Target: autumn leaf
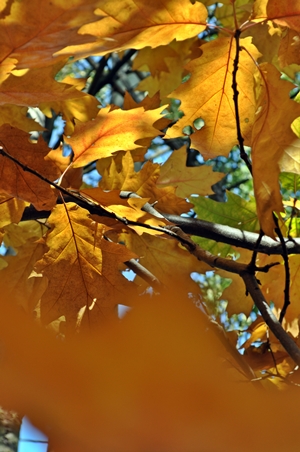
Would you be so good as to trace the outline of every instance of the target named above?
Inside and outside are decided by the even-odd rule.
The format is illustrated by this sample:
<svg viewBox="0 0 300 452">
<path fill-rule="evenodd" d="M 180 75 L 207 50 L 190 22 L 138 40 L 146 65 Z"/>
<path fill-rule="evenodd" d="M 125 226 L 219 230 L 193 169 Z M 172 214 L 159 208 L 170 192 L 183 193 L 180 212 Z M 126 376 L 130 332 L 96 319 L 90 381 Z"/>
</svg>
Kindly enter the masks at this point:
<svg viewBox="0 0 300 452">
<path fill-rule="evenodd" d="M 71 3 L 67 3 L 63 0 L 45 1 L 42 3 L 38 0 L 32 0 L 29 4 L 21 2 L 12 2 L 10 12 L 6 17 L 0 19 L 2 23 L 0 35 L 2 46 L 0 54 L 1 60 L 9 55 L 18 61 L 18 68 L 34 68 L 52 65 L 61 59 L 65 59 L 65 56 L 61 57 L 53 57 L 54 53 L 71 44 L 80 44 L 92 41 L 91 36 L 78 34 L 79 28 L 87 22 L 91 22 L 98 19 L 94 12 L 100 1 L 90 0 L 76 0 Z"/>
<path fill-rule="evenodd" d="M 126 111 L 118 109 L 109 112 L 109 106 L 100 110 L 97 116 L 94 120 L 83 123 L 77 123 L 74 133 L 71 138 L 66 138 L 66 142 L 71 146 L 74 152 L 73 166 L 78 167 L 83 166 L 94 160 L 110 156 L 115 152 L 122 150 L 132 150 L 140 147 L 138 140 L 148 138 L 150 142 L 151 139 L 162 133 L 151 125 L 160 118 L 160 115 L 164 107 L 160 107 L 154 110 L 149 110 L 145 111 L 142 107 Z"/>
<path fill-rule="evenodd" d="M 233 102 L 232 81 L 233 62 L 235 55 L 235 42 L 233 38 L 220 38 L 201 45 L 203 54 L 186 65 L 186 70 L 192 74 L 189 80 L 182 84 L 172 93 L 168 97 L 180 99 L 184 116 L 166 132 L 166 138 L 172 138 L 184 135 L 184 127 L 190 126 L 193 130 L 191 137 L 191 147 L 198 150 L 205 159 L 213 158 L 219 155 L 227 156 L 232 148 L 237 142 L 235 111 Z M 261 55 L 252 44 L 250 37 L 240 40 L 240 45 L 247 50 L 240 52 L 239 61 L 239 70 L 237 76 L 240 93 L 239 98 L 240 111 L 239 118 L 243 136 L 248 137 L 253 125 L 255 110 L 255 99 L 253 89 L 253 77 L 257 70 L 255 65 L 249 55 L 249 52 L 255 60 Z M 197 122 L 201 118 L 204 122 L 204 126 L 199 129 Z"/>
<path fill-rule="evenodd" d="M 47 434 L 51 434 L 52 444 L 56 451 L 94 452 L 96 442 L 103 449 L 111 451 L 127 449 L 133 452 L 139 451 L 145 447 L 176 452 L 185 448 L 189 450 L 220 450 L 229 444 L 232 451 L 253 451 L 257 446 L 257 436 L 262 449 L 270 447 L 277 452 L 283 446 L 274 433 L 274 429 L 297 429 L 297 412 L 298 388 L 290 385 L 283 394 L 270 391 L 258 390 L 258 381 L 248 384 L 239 372 L 233 382 L 219 359 L 225 352 L 202 313 L 189 302 L 179 303 L 173 291 L 168 297 L 153 300 L 149 303 L 142 303 L 120 323 L 111 325 L 92 337 L 72 338 L 63 345 L 17 311 L 13 303 L 5 302 L 6 292 L 2 293 L 0 322 L 1 340 L 6 352 L 0 377 L 0 392 L 2 403 L 6 406 L 16 406 L 19 411 L 28 413 L 32 421 Z M 249 427 L 262 403 L 267 418 L 272 420 L 272 429 L 267 429 L 264 423 L 258 423 L 255 436 L 249 434 Z M 283 442 L 289 451 L 297 449 L 298 439 L 293 435 L 287 435 Z M 291 416 L 271 416 L 279 409 L 283 412 L 289 412 Z M 237 415 L 228 417 L 228 406 Z M 92 418 L 94 420 L 93 429 L 89 428 Z M 13 319 L 14 329 L 9 319 Z"/>
<path fill-rule="evenodd" d="M 24 210 L 27 204 L 23 201 L 7 195 L 1 192 L 0 197 L 0 229 L 7 225 L 11 223 L 18 223 L 21 219 Z"/>
<path fill-rule="evenodd" d="M 155 47 L 168 44 L 175 39 L 181 41 L 193 37 L 197 35 L 206 28 L 207 11 L 205 7 L 200 3 L 193 5 L 187 0 L 183 0 L 180 9 L 176 0 L 154 0 L 150 3 L 142 0 L 137 3 L 132 0 L 124 0 L 121 9 L 118 4 L 114 2 L 104 1 L 100 2 L 99 7 L 96 11 L 101 20 L 81 27 L 79 34 L 90 34 L 97 37 L 97 42 L 84 45 L 77 45 L 68 47 L 62 51 L 57 52 L 54 56 L 60 56 L 74 54 L 82 56 L 93 54 L 105 54 L 109 52 L 130 49 L 140 49 L 146 46 Z"/>
<path fill-rule="evenodd" d="M 186 167 L 187 152 L 185 147 L 182 147 L 181 149 L 174 151 L 167 161 L 161 168 L 159 177 L 157 181 L 157 186 L 175 186 L 177 195 L 183 198 L 190 196 L 192 194 L 198 194 L 204 196 L 213 193 L 211 186 L 220 181 L 224 175 L 220 173 L 214 172 L 211 166 Z"/>
<path fill-rule="evenodd" d="M 62 65 L 52 67 L 50 66 L 45 68 L 28 70 L 22 76 L 17 76 L 12 74 L 1 84 L 0 91 L 0 105 L 8 108 L 6 104 L 21 106 L 29 106 L 33 107 L 38 106 L 48 116 L 52 116 L 51 109 L 62 114 L 63 118 L 67 120 L 67 133 L 72 133 L 74 125 L 73 126 L 74 119 L 87 120 L 95 117 L 98 111 L 98 101 L 93 97 L 76 89 L 73 85 L 58 82 L 54 80 L 54 77 Z M 39 126 L 31 128 L 31 130 L 40 130 Z M 15 110 L 15 108 L 11 110 L 11 116 Z M 78 100 L 80 100 L 80 108 L 78 105 Z"/>
<path fill-rule="evenodd" d="M 285 149 L 291 147 L 298 141 L 290 126 L 300 113 L 300 105 L 289 98 L 289 93 L 293 86 L 287 81 L 281 80 L 279 72 L 271 64 L 265 64 L 260 68 L 263 72 L 263 82 L 258 81 L 258 92 L 257 113 L 255 122 L 252 133 L 252 156 L 254 188 L 257 207 L 257 213 L 262 228 L 265 234 L 274 237 L 274 228 L 273 211 L 278 212 L 284 211 L 281 198 L 279 183 L 279 161 L 284 155 Z M 282 168 L 283 170 L 288 171 L 286 167 Z"/>
<path fill-rule="evenodd" d="M 0 291 L 3 292 L 5 290 L 10 298 L 14 298 L 16 303 L 20 306 L 31 316 L 39 301 L 47 286 L 47 280 L 33 271 L 36 261 L 42 258 L 45 251 L 45 247 L 41 243 L 37 243 L 37 238 L 32 237 L 30 241 L 29 239 L 23 246 L 19 248 L 16 256 L 8 256 L 3 258 L 8 266 L 1 270 L 0 275 Z"/>
<path fill-rule="evenodd" d="M 41 305 L 41 319 L 46 324 L 64 314 L 71 330 L 83 322 L 92 327 L 106 318 L 115 315 L 115 306 L 124 298 L 124 294 L 132 291 L 131 285 L 118 271 L 119 265 L 135 256 L 123 246 L 112 243 L 106 241 L 104 236 L 108 228 L 90 219 L 87 211 L 70 202 L 68 205 L 56 206 L 49 219 L 51 229 L 46 238 L 46 244 L 50 249 L 36 265 L 37 271 L 47 277 L 49 281 L 47 289 L 42 298 Z"/>
<path fill-rule="evenodd" d="M 252 19 L 256 21 L 273 20 L 277 24 L 282 26 L 286 26 L 296 31 L 300 31 L 300 1 L 298 0 L 291 2 L 287 0 L 278 1 L 276 0 L 263 0 L 261 1 L 256 1 L 254 4 Z"/>
<path fill-rule="evenodd" d="M 233 3 L 230 1 L 223 1 L 221 6 L 216 9 L 216 17 L 218 20 L 224 27 L 234 29 L 235 29 L 238 23 L 239 27 L 249 19 L 249 15 L 251 12 L 252 3 L 254 3 L 254 0 L 248 1 L 250 0 L 238 0 Z"/>
<path fill-rule="evenodd" d="M 230 285 L 226 287 L 222 294 L 222 299 L 226 300 L 227 302 L 226 310 L 229 317 L 235 314 L 239 314 L 243 313 L 248 317 L 250 313 L 254 306 L 253 300 L 246 291 L 244 282 L 239 275 L 235 274 L 227 274 L 229 273 L 218 269 L 218 274 L 223 277 L 226 278 L 230 277 L 232 281 Z M 239 262 L 247 263 L 251 261 L 252 254 L 249 250 L 245 250 L 237 249 L 233 248 L 235 252 L 235 256 L 239 256 Z"/>
<path fill-rule="evenodd" d="M 183 75 L 187 72 L 183 67 L 188 61 L 197 57 L 201 54 L 200 41 L 198 38 L 192 38 L 184 41 L 174 41 L 167 45 L 158 47 L 154 49 L 147 47 L 141 50 L 138 54 L 133 63 L 133 68 L 150 70 L 151 75 L 140 82 L 137 88 L 143 91 L 147 91 L 152 98 L 158 91 L 163 102 L 167 101 L 166 96 L 181 84 Z"/>
<path fill-rule="evenodd" d="M 144 206 L 150 199 L 137 197 L 130 197 L 125 199 L 120 196 L 120 190 L 115 190 L 107 191 L 97 187 L 89 189 L 84 189 L 80 191 L 80 195 L 87 196 L 88 199 L 106 208 L 107 211 L 115 213 L 118 216 L 130 221 L 140 222 L 147 225 L 151 225 L 155 227 L 164 226 L 167 221 L 161 215 L 161 218 L 156 217 L 142 210 Z M 159 234 L 159 232 L 155 230 L 139 228 L 139 231 L 147 232 L 149 234 Z M 102 218 L 100 221 L 106 223 L 106 219 Z"/>
<path fill-rule="evenodd" d="M 41 180 L 34 175 L 21 169 L 18 165 L 10 160 L 6 157 L 0 155 L 0 170 L 1 174 L 0 189 L 3 192 L 31 203 L 39 210 L 51 209 L 56 204 L 56 196 L 54 191 L 45 181 Z M 30 143 L 28 134 L 12 127 L 9 125 L 3 125 L 0 129 L 0 140 L 1 144 L 7 153 L 18 159 L 25 165 L 37 171 L 50 180 L 55 180 L 58 175 L 58 171 L 55 165 L 45 160 L 46 156 L 50 150 L 41 138 L 36 144 Z"/>
<path fill-rule="evenodd" d="M 260 274 L 259 278 L 261 281 L 262 288 L 268 300 L 272 301 L 279 312 L 282 310 L 284 302 L 284 289 L 285 271 L 283 259 L 277 256 L 268 257 L 268 263 L 273 262 L 277 262 L 281 265 L 274 266 L 267 274 Z M 290 323 L 295 319 L 298 319 L 300 313 L 299 290 L 300 261 L 299 256 L 290 256 L 289 261 L 290 276 L 289 293 L 290 301 L 291 303 L 288 308 L 285 317 L 286 321 Z M 267 260 L 265 256 L 261 256 L 259 261 L 262 266 L 266 264 Z M 273 283 L 277 280 L 277 284 Z"/>
<path fill-rule="evenodd" d="M 204 273 L 211 269 L 208 265 L 202 262 L 197 261 L 195 257 L 190 254 L 177 243 L 167 238 L 144 235 L 140 236 L 133 232 L 119 234 L 119 240 L 124 241 L 128 248 L 138 255 L 139 255 L 141 264 L 147 268 L 168 288 L 172 288 L 175 280 L 178 287 L 178 291 L 180 286 L 184 287 L 194 293 L 199 291 L 199 286 L 190 278 L 190 274 L 194 271 L 198 271 L 200 273 Z M 178 261 L 181 265 L 177 265 Z"/>
<path fill-rule="evenodd" d="M 139 172 L 135 172 L 132 157 L 129 152 L 122 158 L 122 165 L 121 169 L 117 167 L 114 158 L 111 162 L 110 168 L 109 166 L 102 175 L 102 179 L 99 186 L 104 190 L 110 189 L 128 191 L 134 192 L 142 198 L 148 198 L 150 203 L 156 203 L 155 208 L 159 211 L 167 213 L 173 213 L 180 214 L 189 210 L 191 205 L 183 199 L 176 196 L 175 193 L 176 189 L 171 186 L 161 188 L 156 184 L 160 173 L 160 165 L 147 162 Z"/>
</svg>

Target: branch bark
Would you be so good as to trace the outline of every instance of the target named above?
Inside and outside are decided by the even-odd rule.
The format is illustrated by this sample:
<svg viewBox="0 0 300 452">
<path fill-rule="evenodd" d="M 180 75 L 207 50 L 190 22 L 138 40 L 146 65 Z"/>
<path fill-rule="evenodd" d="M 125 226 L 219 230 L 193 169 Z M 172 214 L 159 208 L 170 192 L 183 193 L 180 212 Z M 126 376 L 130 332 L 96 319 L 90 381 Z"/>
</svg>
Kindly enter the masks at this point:
<svg viewBox="0 0 300 452">
<path fill-rule="evenodd" d="M 257 241 L 260 234 L 241 230 L 228 226 L 210 222 L 199 219 L 182 217 L 178 215 L 160 213 L 163 217 L 182 229 L 185 233 L 196 236 L 213 240 L 222 243 L 258 252 L 269 255 L 282 255 L 283 251 L 282 244 L 268 237 L 264 236 L 257 248 Z M 50 215 L 51 211 L 37 211 L 32 205 L 25 208 L 21 221 L 32 220 L 46 218 Z M 284 239 L 286 248 L 287 254 L 300 254 L 300 239 Z M 75 202 L 81 207 L 85 208 L 92 214 L 101 215 L 99 211 L 95 211 L 94 207 L 79 199 L 75 200 L 65 195 L 65 202 Z M 58 199 L 58 203 L 62 202 Z M 105 210 L 102 215 L 105 215 Z M 153 213 L 152 211 L 148 213 Z"/>
</svg>

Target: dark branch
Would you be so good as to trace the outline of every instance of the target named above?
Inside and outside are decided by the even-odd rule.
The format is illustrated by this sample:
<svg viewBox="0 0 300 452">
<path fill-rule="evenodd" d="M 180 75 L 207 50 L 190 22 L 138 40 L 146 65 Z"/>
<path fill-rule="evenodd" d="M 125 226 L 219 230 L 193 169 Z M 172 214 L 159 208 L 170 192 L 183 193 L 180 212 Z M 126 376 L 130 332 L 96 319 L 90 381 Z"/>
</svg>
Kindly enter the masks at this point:
<svg viewBox="0 0 300 452">
<path fill-rule="evenodd" d="M 222 243 L 250 250 L 256 250 L 261 253 L 271 255 L 282 255 L 283 251 L 282 244 L 266 236 L 262 238 L 257 249 L 257 242 L 260 234 L 241 230 L 228 226 L 193 218 L 188 218 L 177 215 L 163 213 L 162 215 L 171 222 L 180 227 L 185 233 L 196 236 L 213 240 Z M 46 218 L 51 214 L 51 211 L 38 211 L 32 205 L 25 208 L 21 221 L 32 220 Z M 300 239 L 284 239 L 287 254 L 300 254 Z M 100 212 L 96 205 L 89 204 L 77 198 L 76 202 L 79 206 L 86 209 L 92 214 L 96 214 L 102 216 L 111 216 L 106 211 Z M 65 202 L 75 202 L 73 198 L 64 195 Z M 59 199 L 57 203 L 62 203 Z"/>
</svg>

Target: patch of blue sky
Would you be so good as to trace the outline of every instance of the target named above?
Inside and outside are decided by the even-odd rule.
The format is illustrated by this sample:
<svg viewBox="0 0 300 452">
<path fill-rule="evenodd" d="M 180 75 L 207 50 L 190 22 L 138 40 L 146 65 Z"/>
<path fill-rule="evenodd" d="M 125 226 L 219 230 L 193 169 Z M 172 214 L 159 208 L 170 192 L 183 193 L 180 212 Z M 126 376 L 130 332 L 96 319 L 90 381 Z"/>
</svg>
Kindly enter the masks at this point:
<svg viewBox="0 0 300 452">
<path fill-rule="evenodd" d="M 28 418 L 24 417 L 22 421 L 19 444 L 18 448 L 18 452 L 47 452 L 48 443 L 48 439 L 42 432 L 32 425 Z"/>
</svg>

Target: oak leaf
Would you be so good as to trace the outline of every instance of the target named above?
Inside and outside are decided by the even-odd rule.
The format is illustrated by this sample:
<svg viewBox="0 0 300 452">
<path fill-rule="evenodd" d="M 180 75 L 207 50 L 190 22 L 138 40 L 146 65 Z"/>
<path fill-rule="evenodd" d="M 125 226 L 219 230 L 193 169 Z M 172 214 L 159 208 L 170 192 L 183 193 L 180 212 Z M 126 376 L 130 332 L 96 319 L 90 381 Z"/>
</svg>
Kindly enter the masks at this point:
<svg viewBox="0 0 300 452">
<path fill-rule="evenodd" d="M 183 198 L 190 196 L 192 194 L 198 194 L 203 196 L 208 195 L 213 193 L 212 188 L 211 190 L 212 185 L 220 181 L 224 176 L 222 173 L 214 172 L 211 166 L 186 167 L 187 152 L 185 147 L 182 147 L 181 149 L 174 151 L 166 162 L 162 165 L 157 183 L 158 187 L 169 186 L 175 186 L 177 195 Z"/>
<path fill-rule="evenodd" d="M 112 159 L 110 167 L 106 169 L 102 176 L 100 183 L 100 187 L 105 190 L 119 190 L 130 191 L 135 193 L 143 198 L 148 198 L 150 203 L 156 203 L 155 208 L 159 211 L 167 213 L 171 213 L 180 214 L 188 211 L 192 205 L 175 194 L 176 189 L 171 186 L 161 188 L 157 186 L 157 182 L 160 172 L 160 165 L 148 161 L 139 172 L 135 172 L 134 167 L 134 163 L 131 155 L 128 151 L 122 159 L 122 167 L 118 168 L 114 159 Z"/>
<path fill-rule="evenodd" d="M 0 273 L 0 289 L 1 293 L 5 290 L 10 298 L 14 298 L 15 302 L 20 306 L 31 316 L 47 286 L 47 280 L 33 271 L 36 261 L 42 258 L 46 248 L 41 243 L 37 243 L 37 237 L 31 237 L 24 245 L 19 248 L 16 256 L 7 256 L 2 259 L 8 264 L 6 268 L 2 269 Z"/>
<path fill-rule="evenodd" d="M 256 213 L 256 207 L 254 198 L 252 197 L 247 201 L 230 191 L 226 192 L 227 198 L 227 202 L 218 202 L 208 198 L 200 197 L 202 196 L 189 198 L 194 205 L 193 211 L 194 209 L 198 217 L 204 220 L 214 223 L 218 223 L 230 226 L 235 228 L 253 232 L 259 230 L 259 224 Z"/>
<path fill-rule="evenodd" d="M 298 0 L 291 2 L 287 0 L 277 1 L 279 0 L 261 0 L 254 3 L 253 13 L 251 19 L 256 21 L 260 21 L 271 20 L 280 25 L 285 27 L 286 26 L 296 31 L 300 31 L 300 1 Z"/>
<path fill-rule="evenodd" d="M 118 271 L 120 264 L 134 257 L 133 253 L 122 246 L 106 241 L 104 235 L 109 228 L 90 219 L 88 212 L 74 204 L 69 204 L 55 207 L 48 221 L 51 226 L 51 231 L 47 234 L 45 242 L 50 249 L 36 265 L 37 271 L 47 277 L 49 281 L 47 289 L 41 300 L 41 319 L 46 325 L 64 314 L 69 328 L 73 331 L 79 323 L 85 322 L 91 327 L 107 318 L 115 315 L 115 307 L 127 293 L 131 294 L 133 285 L 126 280 Z"/>
<path fill-rule="evenodd" d="M 2 17 L 0 35 L 1 43 L 0 60 L 9 56 L 18 60 L 18 68 L 34 68 L 51 65 L 64 57 L 53 56 L 54 53 L 69 45 L 82 44 L 96 39 L 87 35 L 78 34 L 78 31 L 81 26 L 98 18 L 93 12 L 102 1 L 90 0 L 75 0 L 71 2 L 66 2 L 63 0 L 45 1 L 33 0 L 29 3 L 17 2 L 11 2 L 11 9 L 4 19 Z"/>
<path fill-rule="evenodd" d="M 279 162 L 284 155 L 285 149 L 291 147 L 299 141 L 290 127 L 292 123 L 300 114 L 300 105 L 289 98 L 289 93 L 293 86 L 290 82 L 285 81 L 280 78 L 280 73 L 270 64 L 264 63 L 261 68 L 263 72 L 263 85 L 258 79 L 257 86 L 258 93 L 257 98 L 257 112 L 252 134 L 252 157 L 254 189 L 257 206 L 257 213 L 262 228 L 265 234 L 274 237 L 274 228 L 273 211 L 278 212 L 284 211 L 281 198 L 279 183 L 279 173 L 280 171 Z M 282 169 L 287 171 L 287 167 Z"/>
<path fill-rule="evenodd" d="M 132 0 L 123 0 L 122 7 L 117 3 L 102 0 L 96 12 L 100 17 L 100 21 L 85 25 L 79 30 L 79 34 L 91 34 L 97 37 L 98 42 L 84 45 L 70 46 L 54 55 L 57 56 L 75 54 L 79 56 L 94 54 L 103 55 L 107 53 L 129 49 L 140 49 L 146 46 L 155 47 L 168 44 L 175 39 L 181 41 L 196 36 L 206 28 L 207 10 L 200 2 L 194 5 L 188 0 L 183 0 L 179 9 L 177 0 L 152 0 L 151 4 L 145 0 L 140 0 L 136 2 Z"/>
<path fill-rule="evenodd" d="M 200 312 L 186 299 L 181 302 L 176 298 L 176 289 L 169 295 L 147 303 L 137 303 L 136 308 L 119 323 L 103 329 L 96 336 L 70 339 L 63 344 L 23 315 L 8 298 L 4 290 L 1 294 L 0 334 L 2 346 L 6 352 L 2 359 L 2 371 L 0 375 L 0 394 L 3 405 L 13 407 L 18 411 L 27 413 L 36 426 L 51 436 L 52 446 L 57 452 L 94 452 L 96 444 L 105 451 L 127 450 L 137 452 L 145 449 L 171 451 L 227 450 L 251 452 L 257 448 L 257 436 L 262 449 L 272 448 L 276 452 L 284 446 L 289 450 L 297 450 L 299 438 L 288 434 L 281 443 L 273 431 L 297 429 L 299 391 L 296 386 L 289 386 L 284 393 L 257 390 L 257 383 L 246 384 L 243 374 L 238 374 L 237 381 L 232 380 L 220 362 L 224 349 L 214 334 L 210 325 Z M 257 423 L 255 436 L 249 434 L 249 427 L 262 403 L 267 420 L 272 418 L 272 428 L 266 428 L 265 423 Z M 290 416 L 272 416 L 278 411 L 290 413 Z M 228 406 L 234 415 L 228 416 Z"/>
<path fill-rule="evenodd" d="M 72 147 L 74 153 L 73 166 L 78 167 L 83 166 L 95 160 L 110 156 L 115 152 L 122 150 L 133 150 L 142 146 L 137 141 L 147 138 L 150 143 L 155 136 L 163 134 L 151 124 L 160 119 L 160 115 L 164 107 L 160 107 L 154 110 L 149 110 L 145 111 L 142 107 L 126 111 L 119 109 L 112 110 L 111 112 L 109 106 L 100 110 L 96 118 L 92 121 L 76 124 L 75 131 L 71 138 L 66 138 L 66 142 Z"/>
<path fill-rule="evenodd" d="M 150 70 L 151 75 L 142 80 L 137 87 L 137 89 L 148 92 L 151 97 L 158 92 L 160 93 L 160 98 L 166 101 L 165 97 L 179 86 L 182 81 L 182 77 L 187 74 L 184 65 L 189 61 L 197 57 L 201 54 L 200 41 L 197 37 L 181 41 L 174 41 L 165 46 L 160 46 L 154 49 L 147 47 L 141 50 L 138 54 L 133 63 L 133 68 L 138 68 L 141 70 Z M 159 61 L 164 63 L 163 63 L 158 64 Z"/>
<path fill-rule="evenodd" d="M 74 119 L 87 120 L 95 117 L 98 111 L 98 102 L 94 97 L 80 91 L 73 85 L 55 81 L 54 78 L 56 74 L 61 67 L 61 63 L 59 65 L 26 71 L 23 75 L 17 75 L 12 74 L 1 84 L 0 93 L 0 105 L 12 104 L 17 105 L 22 107 L 27 106 L 33 107 L 38 106 L 46 115 L 51 116 L 51 109 L 62 114 L 63 118 L 67 120 L 67 133 L 72 133 L 74 125 L 73 126 Z M 37 128 L 33 128 L 30 130 L 37 130 Z"/>
<path fill-rule="evenodd" d="M 232 91 L 232 81 L 233 61 L 235 57 L 235 42 L 233 38 L 220 38 L 201 45 L 202 52 L 201 56 L 186 65 L 187 71 L 191 73 L 189 80 L 182 84 L 172 93 L 168 97 L 180 99 L 184 116 L 166 132 L 166 138 L 175 138 L 184 134 L 183 129 L 187 126 L 192 127 L 194 132 L 191 136 L 191 147 L 198 150 L 205 159 L 213 158 L 219 155 L 227 156 L 232 148 L 237 143 L 236 122 Z M 237 74 L 237 82 L 239 86 L 239 104 L 240 108 L 239 117 L 243 137 L 249 137 L 253 124 L 255 111 L 255 100 L 253 88 L 254 76 L 257 70 L 252 58 L 257 59 L 260 54 L 251 42 L 251 38 L 241 39 L 240 44 L 246 50 L 239 53 L 239 70 Z M 204 125 L 199 131 L 195 122 L 200 118 L 204 121 Z M 250 59 L 249 53 L 253 56 Z"/>
<path fill-rule="evenodd" d="M 0 187 L 1 191 L 15 197 L 31 203 L 39 210 L 51 209 L 56 204 L 56 195 L 51 186 L 36 176 L 24 170 L 6 157 L 0 155 L 0 170 L 1 174 Z M 46 160 L 45 158 L 49 151 L 49 149 L 41 137 L 36 144 L 29 141 L 29 135 L 21 130 L 12 127 L 7 124 L 0 127 L 0 143 L 6 152 L 17 159 L 22 163 L 30 168 L 34 169 L 45 177 L 52 181 L 56 179 L 59 173 L 57 167 L 52 163 Z"/>
<path fill-rule="evenodd" d="M 154 226 L 164 226 L 167 221 L 163 218 L 158 218 L 142 210 L 144 206 L 149 200 L 144 198 L 129 198 L 125 199 L 120 197 L 120 190 L 115 190 L 107 191 L 95 186 L 94 188 L 81 190 L 80 194 L 86 195 L 91 200 L 106 208 L 106 211 L 113 212 L 119 216 L 126 219 L 126 220 L 142 222 L 142 223 Z M 158 234 L 159 232 L 149 229 L 144 229 L 143 232 Z M 101 217 L 101 222 L 106 223 L 106 219 Z"/>
<path fill-rule="evenodd" d="M 26 206 L 25 202 L 21 200 L 5 194 L 1 192 L 0 197 L 0 229 L 6 225 L 13 223 L 18 223 L 21 219 L 23 213 Z"/>
<path fill-rule="evenodd" d="M 184 290 L 188 290 L 195 293 L 199 292 L 199 286 L 190 278 L 190 274 L 196 271 L 200 273 L 204 273 L 211 269 L 207 264 L 199 261 L 186 250 L 182 248 L 180 244 L 171 239 L 146 235 L 141 236 L 133 232 L 125 232 L 119 235 L 119 240 L 124 241 L 127 247 L 140 257 L 140 263 L 144 266 L 159 279 L 162 284 L 167 288 L 172 289 L 175 280 L 178 287 L 178 292 L 180 287 L 184 287 Z"/>
</svg>

